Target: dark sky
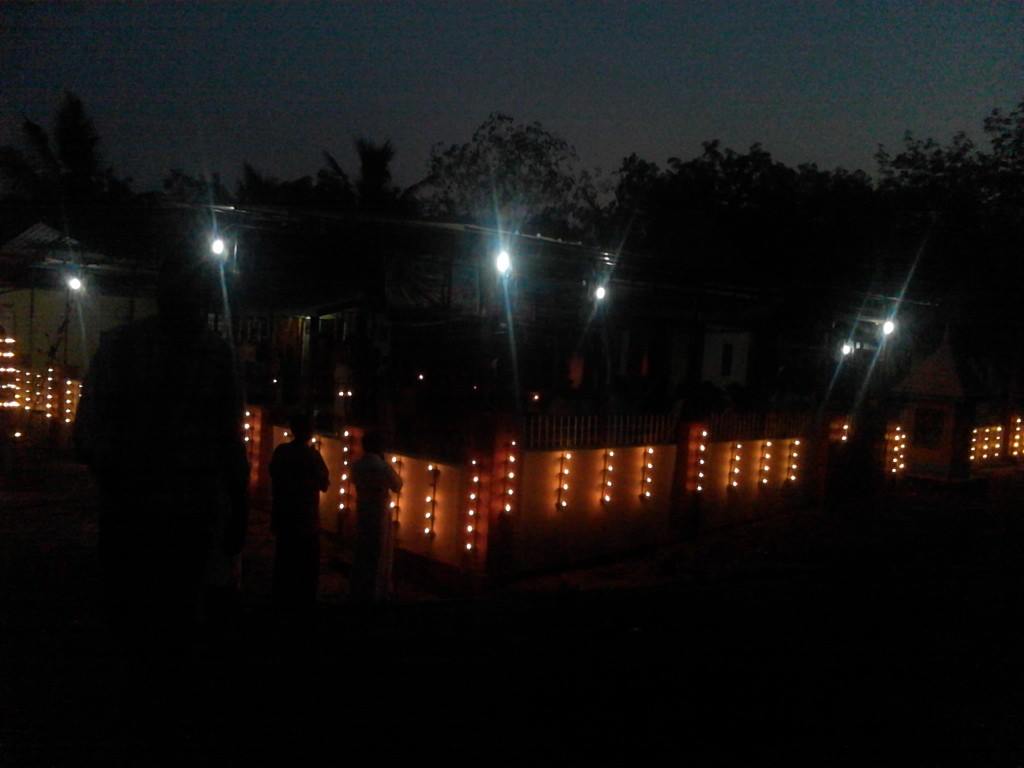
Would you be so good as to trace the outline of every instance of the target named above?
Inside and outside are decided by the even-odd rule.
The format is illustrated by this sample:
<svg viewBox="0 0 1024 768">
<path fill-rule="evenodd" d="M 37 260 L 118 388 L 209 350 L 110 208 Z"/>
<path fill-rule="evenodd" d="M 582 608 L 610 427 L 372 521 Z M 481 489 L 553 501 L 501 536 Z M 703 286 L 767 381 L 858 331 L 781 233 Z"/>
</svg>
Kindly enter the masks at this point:
<svg viewBox="0 0 1024 768">
<path fill-rule="evenodd" d="M 394 167 L 397 181 L 408 184 L 423 176 L 431 144 L 465 141 L 490 111 L 503 110 L 524 121 L 537 120 L 574 143 L 585 164 L 612 171 L 630 150 L 656 161 L 699 153 L 700 141 L 716 137 L 740 150 L 759 140 L 780 160 L 873 169 L 876 144 L 896 144 L 906 129 L 944 139 L 960 128 L 976 133 L 985 114 L 994 106 L 1010 108 L 1024 97 L 1024 3 L 825 2 L 533 3 L 367 3 L 347 4 L 0 4 L 0 141 L 9 142 L 22 113 L 48 123 L 62 87 L 79 93 L 94 116 L 109 162 L 144 188 L 154 187 L 168 167 L 217 170 L 233 180 L 243 160 L 283 178 L 316 172 L 323 147 L 333 149 L 346 167 L 353 167 L 352 136 L 391 137 L 398 151 Z"/>
</svg>

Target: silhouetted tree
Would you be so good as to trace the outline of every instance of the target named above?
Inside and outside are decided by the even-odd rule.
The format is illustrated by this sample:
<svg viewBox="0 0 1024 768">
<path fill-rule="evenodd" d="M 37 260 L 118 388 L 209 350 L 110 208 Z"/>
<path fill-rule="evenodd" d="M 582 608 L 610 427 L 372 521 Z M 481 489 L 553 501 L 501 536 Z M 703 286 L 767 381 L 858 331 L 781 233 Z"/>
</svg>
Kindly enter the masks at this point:
<svg viewBox="0 0 1024 768">
<path fill-rule="evenodd" d="M 362 210 L 377 212 L 385 212 L 393 209 L 400 196 L 400 190 L 393 185 L 390 165 L 396 153 L 389 139 L 379 144 L 365 138 L 357 138 L 355 142 L 355 148 L 359 159 L 360 167 L 356 183 L 359 206 Z"/>
<path fill-rule="evenodd" d="M 233 203 L 233 198 L 227 188 L 222 184 L 219 174 L 215 173 L 209 176 L 198 177 L 190 175 L 179 169 L 172 169 L 162 182 L 163 191 L 167 198 L 176 202 L 195 204 L 211 204 L 216 205 Z"/>
<path fill-rule="evenodd" d="M 354 187 L 336 158 L 328 151 L 323 152 L 325 166 L 317 172 L 316 178 L 305 176 L 289 181 L 283 181 L 259 171 L 249 163 L 245 163 L 237 187 L 236 195 L 239 204 L 258 205 L 272 205 L 345 211 L 357 209 L 368 212 L 392 214 L 410 212 L 408 201 L 403 201 L 400 189 L 393 184 L 390 167 L 395 151 L 390 141 L 378 144 L 366 139 L 356 139 L 355 146 L 361 164 Z"/>
<path fill-rule="evenodd" d="M 432 215 L 516 230 L 532 234 L 538 231 L 546 235 L 579 236 L 589 228 L 597 206 L 593 178 L 581 169 L 576 151 L 563 138 L 545 130 L 539 123 L 522 124 L 505 114 L 493 113 L 474 133 L 470 141 L 459 145 L 435 145 L 431 152 L 429 188 L 422 198 L 426 211 Z"/>
<path fill-rule="evenodd" d="M 130 181 L 118 178 L 110 168 L 103 168 L 98 136 L 81 100 L 69 91 L 65 91 L 55 116 L 52 136 L 38 124 L 26 118 L 21 127 L 21 146 L 5 146 L 0 149 L 0 178 L 3 184 L 3 194 L 6 199 L 19 199 L 47 205 L 62 203 L 68 204 L 127 198 L 130 194 Z"/>
<path fill-rule="evenodd" d="M 963 308 L 964 314 L 979 320 L 988 315 L 993 322 L 1010 312 L 1016 318 L 1014 291 L 1005 290 L 1024 281 L 1024 265 L 1021 260 L 1024 238 L 1024 100 L 1008 113 L 995 108 L 985 120 L 982 129 L 988 142 L 976 145 L 965 133 L 958 133 L 945 145 L 933 139 L 918 139 L 908 132 L 897 153 L 880 146 L 877 156 L 879 168 L 879 194 L 894 228 L 894 247 L 917 264 L 915 280 L 924 282 L 932 299 L 952 301 Z M 918 260 L 917 253 L 927 234 L 929 239 Z"/>
<path fill-rule="evenodd" d="M 324 149 L 323 154 L 325 166 L 318 171 L 316 186 L 319 198 L 332 206 L 345 210 L 353 208 L 355 204 L 355 200 L 351 184 L 347 175 L 333 155 Z"/>
<path fill-rule="evenodd" d="M 136 229 L 140 226 L 138 211 L 147 199 L 133 194 L 130 180 L 119 177 L 104 164 L 97 131 L 82 102 L 75 94 L 65 90 L 55 115 L 51 132 L 27 118 L 22 122 L 19 145 L 0 147 L 0 199 L 5 211 L 2 223 L 18 227 L 26 226 L 36 220 L 42 220 L 94 248 L 115 252 L 123 258 L 139 257 Z"/>
</svg>

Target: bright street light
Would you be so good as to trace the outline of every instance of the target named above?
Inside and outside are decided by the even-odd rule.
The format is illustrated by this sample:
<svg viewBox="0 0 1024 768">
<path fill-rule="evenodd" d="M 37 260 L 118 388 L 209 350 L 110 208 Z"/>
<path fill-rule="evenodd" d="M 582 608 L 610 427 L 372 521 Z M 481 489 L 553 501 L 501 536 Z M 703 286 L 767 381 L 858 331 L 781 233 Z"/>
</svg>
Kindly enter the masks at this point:
<svg viewBox="0 0 1024 768">
<path fill-rule="evenodd" d="M 67 284 L 71 291 L 81 291 L 83 285 L 81 280 L 77 277 L 71 277 L 67 280 Z"/>
<path fill-rule="evenodd" d="M 847 342 L 842 344 L 841 351 L 842 355 L 845 356 L 852 354 L 853 348 L 851 344 Z"/>
<path fill-rule="evenodd" d="M 595 291 L 595 298 L 599 301 L 603 300 L 607 294 L 607 289 L 603 286 L 598 286 Z"/>
<path fill-rule="evenodd" d="M 213 254 L 217 256 L 225 255 L 226 247 L 224 240 L 219 237 L 217 237 L 212 240 L 210 247 Z"/>
<path fill-rule="evenodd" d="M 882 330 L 884 335 L 887 336 L 891 335 L 895 330 L 895 323 L 891 320 L 887 320 L 883 323 Z"/>
<path fill-rule="evenodd" d="M 508 251 L 503 249 L 497 254 L 496 261 L 496 267 L 498 272 L 503 275 L 509 272 L 511 268 L 511 259 Z"/>
</svg>

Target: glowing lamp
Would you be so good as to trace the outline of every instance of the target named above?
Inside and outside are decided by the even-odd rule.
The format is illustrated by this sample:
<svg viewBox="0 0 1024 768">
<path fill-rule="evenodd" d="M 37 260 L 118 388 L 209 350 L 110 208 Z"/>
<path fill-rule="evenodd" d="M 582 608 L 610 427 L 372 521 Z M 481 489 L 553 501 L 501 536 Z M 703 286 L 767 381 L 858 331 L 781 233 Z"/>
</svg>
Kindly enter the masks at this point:
<svg viewBox="0 0 1024 768">
<path fill-rule="evenodd" d="M 221 258 L 226 252 L 226 245 L 223 239 L 219 237 L 215 237 L 210 244 L 210 249 L 213 255 Z"/>
<path fill-rule="evenodd" d="M 882 326 L 882 331 L 884 336 L 889 336 L 894 332 L 896 327 L 894 321 L 890 320 L 886 320 Z"/>
<path fill-rule="evenodd" d="M 77 277 L 72 277 L 67 280 L 67 284 L 69 289 L 76 292 L 81 290 L 83 286 L 81 279 Z"/>
<path fill-rule="evenodd" d="M 497 271 L 502 275 L 507 274 L 511 269 L 511 260 L 510 255 L 507 250 L 502 249 L 502 250 L 498 252 L 495 263 Z"/>
<path fill-rule="evenodd" d="M 603 286 L 598 286 L 595 291 L 595 300 L 601 301 L 605 299 L 607 294 L 607 289 Z"/>
</svg>

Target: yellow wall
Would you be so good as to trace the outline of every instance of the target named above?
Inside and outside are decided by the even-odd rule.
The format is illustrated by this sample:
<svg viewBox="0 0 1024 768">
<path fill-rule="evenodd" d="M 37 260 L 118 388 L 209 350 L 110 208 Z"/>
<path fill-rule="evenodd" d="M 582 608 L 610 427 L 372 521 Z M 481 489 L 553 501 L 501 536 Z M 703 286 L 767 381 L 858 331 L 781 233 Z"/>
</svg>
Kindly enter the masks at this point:
<svg viewBox="0 0 1024 768">
<path fill-rule="evenodd" d="M 559 472 L 561 451 L 530 451 L 523 455 L 521 480 L 513 524 L 516 566 L 524 570 L 542 569 L 650 545 L 664 539 L 668 523 L 676 447 L 654 446 L 651 498 L 641 502 L 640 491 L 645 451 L 643 447 L 614 448 L 611 501 L 603 504 L 601 486 L 604 449 L 571 451 L 569 491 L 564 494 L 567 506 L 557 507 Z"/>
<path fill-rule="evenodd" d="M 399 523 L 396 544 L 404 549 L 452 564 L 461 564 L 464 559 L 468 501 L 468 474 L 461 466 L 432 462 L 425 459 L 401 457 L 403 485 L 400 507 Z M 433 535 L 427 535 L 423 532 L 429 523 L 424 514 L 432 507 L 426 501 L 427 495 L 435 497 Z M 441 469 L 435 492 L 429 465 Z"/>
<path fill-rule="evenodd" d="M 681 500 L 680 515 L 697 503 L 702 526 L 709 527 L 754 518 L 789 504 L 811 479 L 810 446 L 805 438 L 772 438 L 767 473 L 759 472 L 765 441 L 742 441 L 738 475 L 730 475 L 730 455 L 734 455 L 734 442 L 707 442 L 702 494 L 680 493 L 693 466 L 676 475 L 676 445 L 657 445 L 649 455 L 644 447 L 613 448 L 610 502 L 603 502 L 602 472 L 605 449 L 571 451 L 572 459 L 561 464 L 562 451 L 526 451 L 517 463 L 511 518 L 513 568 L 520 571 L 552 569 L 667 542 L 673 511 L 673 499 Z M 487 524 L 505 502 L 503 467 L 495 467 L 495 479 L 480 471 L 476 548 L 472 553 L 465 552 L 468 498 L 474 473 L 469 466 L 434 463 L 441 471 L 436 491 L 434 534 L 424 535 L 427 495 L 433 495 L 428 459 L 401 456 L 404 487 L 401 494 L 397 544 L 403 549 L 459 567 L 482 567 L 486 556 Z M 321 525 L 326 530 L 337 530 L 342 443 L 332 438 L 319 438 L 331 480 L 330 490 L 321 497 Z M 646 457 L 653 465 L 650 499 L 641 500 L 641 488 Z M 564 507 L 558 506 L 560 480 L 569 484 Z M 282 428 L 274 428 L 274 446 L 285 440 Z M 795 472 L 789 465 L 792 450 L 797 452 Z M 558 473 L 562 466 L 571 470 L 567 477 Z M 787 480 L 791 472 L 797 476 L 795 483 Z M 348 512 L 350 527 L 355 519 L 352 511 Z M 352 460 L 359 455 L 353 443 Z M 730 486 L 734 476 L 739 485 Z"/>
<path fill-rule="evenodd" d="M 705 476 L 700 501 L 706 526 L 752 519 L 785 502 L 793 491 L 798 490 L 808 479 L 809 446 L 804 438 L 770 438 L 771 446 L 765 446 L 766 440 L 739 440 L 741 447 L 738 453 L 734 452 L 735 442 L 707 443 Z M 763 449 L 771 456 L 765 463 L 771 468 L 766 474 L 759 471 Z M 739 474 L 730 474 L 730 456 L 740 455 L 740 461 L 731 465 L 740 469 Z M 797 466 L 797 470 L 791 470 L 790 451 L 795 451 L 797 455 L 793 461 Z M 797 477 L 796 481 L 788 481 L 791 472 Z M 731 484 L 733 478 L 739 483 L 735 488 Z M 761 478 L 766 478 L 769 483 L 761 483 Z"/>
<path fill-rule="evenodd" d="M 30 290 L 15 290 L 0 297 L 0 314 L 9 334 L 17 339 L 17 348 L 20 363 L 24 354 L 29 354 L 28 367 L 45 368 L 48 350 L 58 339 L 58 332 L 65 316 L 67 292 L 36 288 L 34 298 L 34 320 L 30 322 L 32 298 Z M 83 374 L 97 347 L 102 333 L 129 321 L 132 314 L 132 300 L 126 297 L 91 293 L 87 290 L 72 299 L 71 321 L 68 325 L 68 365 Z M 155 300 L 148 298 L 134 298 L 134 318 L 139 319 L 156 313 Z M 56 361 L 63 365 L 64 352 L 62 346 Z M 31 344 L 29 334 L 30 324 L 32 328 Z"/>
<path fill-rule="evenodd" d="M 455 565 L 472 564 L 479 555 L 477 551 L 467 554 L 465 546 L 470 473 L 458 466 L 399 455 L 403 488 L 398 500 L 399 510 L 396 545 L 404 549 Z M 320 496 L 320 525 L 322 530 L 337 532 L 341 523 L 347 536 L 353 535 L 355 518 L 353 488 L 347 484 L 346 511 L 339 510 L 344 440 L 317 436 L 321 454 L 328 468 L 330 484 L 328 490 Z M 425 535 L 426 495 L 432 495 L 430 463 L 441 469 L 437 487 L 433 536 Z M 480 550 L 484 549 L 487 528 L 483 506 L 477 508 L 479 527 L 476 540 Z M 289 440 L 283 427 L 273 427 L 273 447 Z M 351 462 L 361 455 L 357 439 L 349 441 Z"/>
</svg>

